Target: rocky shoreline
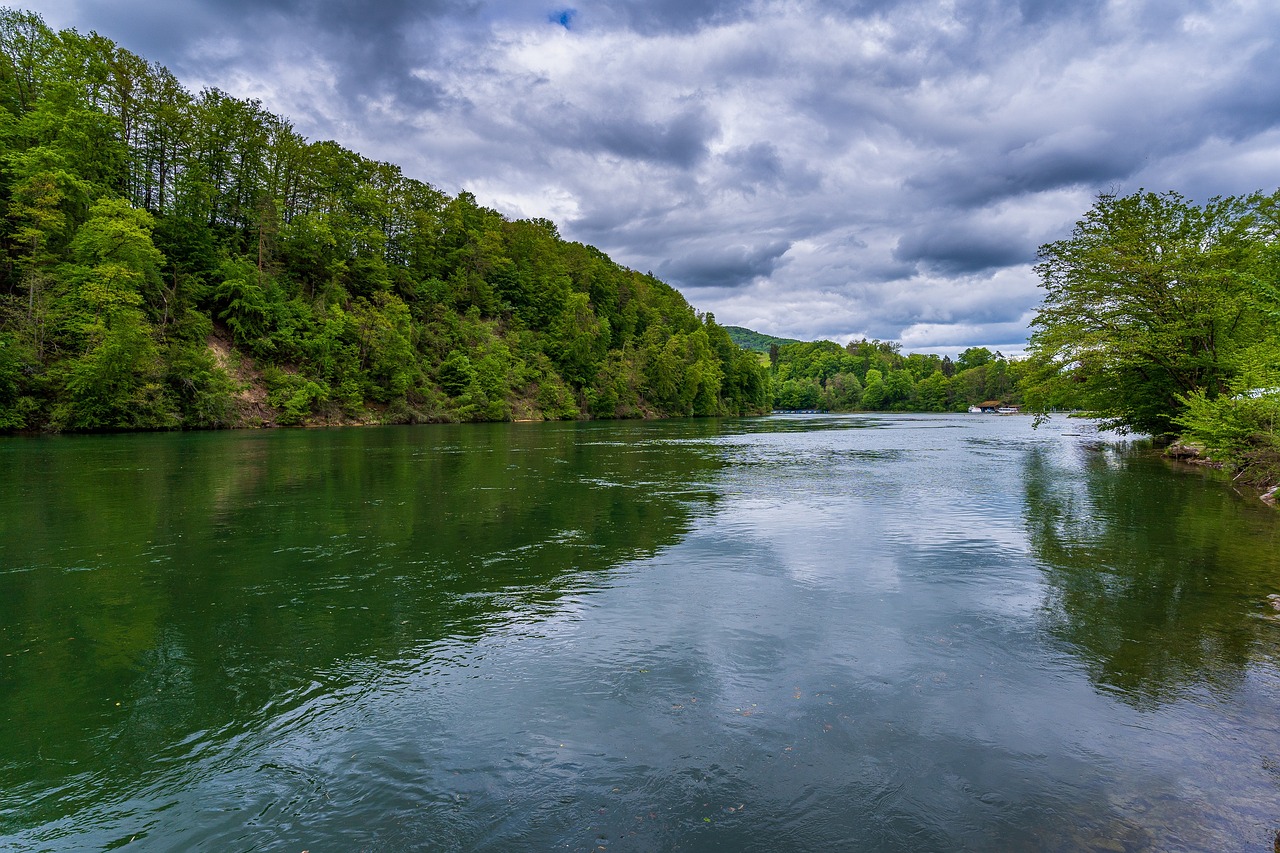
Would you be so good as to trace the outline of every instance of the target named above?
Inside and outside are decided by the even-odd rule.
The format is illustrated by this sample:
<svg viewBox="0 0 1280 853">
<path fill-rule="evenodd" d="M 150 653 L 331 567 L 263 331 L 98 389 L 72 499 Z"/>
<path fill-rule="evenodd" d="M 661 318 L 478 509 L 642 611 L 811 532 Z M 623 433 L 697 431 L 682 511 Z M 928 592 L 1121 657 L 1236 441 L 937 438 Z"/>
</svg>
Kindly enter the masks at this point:
<svg viewBox="0 0 1280 853">
<path fill-rule="evenodd" d="M 1164 451 L 1164 456 L 1184 464 L 1201 466 L 1221 470 L 1226 468 L 1223 462 L 1213 459 L 1202 445 L 1178 440 L 1170 444 Z M 1265 481 L 1251 484 L 1260 490 L 1259 499 L 1271 506 L 1276 506 L 1280 498 L 1280 484 Z"/>
</svg>

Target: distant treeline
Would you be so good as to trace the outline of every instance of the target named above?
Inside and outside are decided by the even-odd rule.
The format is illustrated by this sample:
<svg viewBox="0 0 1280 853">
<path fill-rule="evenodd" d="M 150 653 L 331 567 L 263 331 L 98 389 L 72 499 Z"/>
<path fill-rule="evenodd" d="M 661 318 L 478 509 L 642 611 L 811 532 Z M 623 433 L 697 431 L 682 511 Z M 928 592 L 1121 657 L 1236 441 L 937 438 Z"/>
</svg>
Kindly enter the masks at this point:
<svg viewBox="0 0 1280 853">
<path fill-rule="evenodd" d="M 1013 405 L 1021 401 L 1019 384 L 1026 365 L 983 347 L 967 348 L 956 360 L 931 354 L 902 355 L 896 343 L 862 340 L 843 346 L 830 341 L 774 346 L 770 352 L 775 408 L 786 410 L 820 409 L 837 412 L 854 410 L 939 412 L 966 411 L 969 406 L 990 400 Z"/>
<path fill-rule="evenodd" d="M 260 104 L 209 88 L 193 95 L 168 71 L 95 34 L 50 30 L 35 13 L 0 11 L 0 430 L 203 428 L 251 423 L 384 422 L 743 414 L 766 410 L 771 403 L 768 371 L 757 356 L 740 349 L 710 315 L 698 316 L 679 293 L 658 279 L 620 266 L 594 247 L 565 241 L 549 220 L 509 220 L 465 192 L 455 197 L 331 142 L 310 142 Z"/>
<path fill-rule="evenodd" d="M 772 346 L 779 346 L 787 344 L 802 343 L 798 339 L 780 338 L 757 332 L 747 328 L 736 326 L 725 326 L 732 340 L 742 348 L 760 353 L 769 353 Z"/>
</svg>

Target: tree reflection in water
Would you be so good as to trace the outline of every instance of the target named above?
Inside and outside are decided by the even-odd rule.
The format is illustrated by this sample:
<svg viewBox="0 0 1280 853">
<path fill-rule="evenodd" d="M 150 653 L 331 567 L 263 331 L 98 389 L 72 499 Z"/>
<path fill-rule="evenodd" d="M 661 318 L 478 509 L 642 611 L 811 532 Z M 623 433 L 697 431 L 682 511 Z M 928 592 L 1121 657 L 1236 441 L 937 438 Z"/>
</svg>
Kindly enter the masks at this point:
<svg viewBox="0 0 1280 853">
<path fill-rule="evenodd" d="M 1266 607 L 1266 594 L 1280 590 L 1280 529 L 1273 510 L 1235 494 L 1210 474 L 1198 476 L 1183 471 L 1174 476 L 1146 444 L 1086 444 L 1068 451 L 1079 458 L 1064 459 L 1044 448 L 1033 453 L 1025 470 L 1026 520 L 1032 553 L 1040 561 L 1050 592 L 1045 606 L 1048 629 L 1085 662 L 1092 682 L 1138 708 L 1153 707 L 1202 688 L 1221 696 L 1237 687 L 1255 656 L 1275 654 L 1277 630 Z"/>
</svg>

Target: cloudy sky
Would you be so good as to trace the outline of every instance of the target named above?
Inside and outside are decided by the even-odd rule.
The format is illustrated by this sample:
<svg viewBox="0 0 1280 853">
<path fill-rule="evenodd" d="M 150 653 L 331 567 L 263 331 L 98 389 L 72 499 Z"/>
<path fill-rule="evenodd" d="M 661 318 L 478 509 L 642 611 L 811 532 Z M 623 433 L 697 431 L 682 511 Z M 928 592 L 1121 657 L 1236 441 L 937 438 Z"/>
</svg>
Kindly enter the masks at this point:
<svg viewBox="0 0 1280 853">
<path fill-rule="evenodd" d="M 452 193 L 464 188 L 511 217 L 552 217 L 565 237 L 597 245 L 623 264 L 660 275 L 721 322 L 802 339 L 871 337 L 901 341 L 906 351 L 956 352 L 971 344 L 1019 353 L 1039 297 L 1032 265 L 1038 244 L 1065 236 L 1099 191 L 1177 190 L 1195 200 L 1280 186 L 1280 4 L 1272 0 L 747 0 L 562 0 L 63 0 L 33 0 L 50 26 L 94 30 L 173 70 L 193 91 L 208 85 L 261 101 L 311 139 L 332 139 Z"/>
</svg>

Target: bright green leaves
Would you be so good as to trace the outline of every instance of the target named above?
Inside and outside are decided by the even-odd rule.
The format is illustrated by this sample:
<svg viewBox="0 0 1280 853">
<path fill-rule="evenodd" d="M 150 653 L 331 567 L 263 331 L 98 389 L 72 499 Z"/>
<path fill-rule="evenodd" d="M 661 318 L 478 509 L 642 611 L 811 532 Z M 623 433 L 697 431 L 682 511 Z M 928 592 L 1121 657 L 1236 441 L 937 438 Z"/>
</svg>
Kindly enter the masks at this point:
<svg viewBox="0 0 1280 853">
<path fill-rule="evenodd" d="M 151 241 L 152 217 L 144 211 L 136 210 L 120 199 L 107 198 L 94 204 L 87 222 L 79 229 L 70 247 L 73 259 L 80 267 L 79 299 L 94 316 L 94 322 L 100 321 L 108 325 L 123 312 L 138 308 L 149 302 L 155 308 L 160 288 L 159 270 L 165 259 Z"/>
<path fill-rule="evenodd" d="M 238 390 L 231 378 L 219 364 L 210 349 L 203 342 L 173 341 L 162 355 L 165 368 L 164 378 L 169 396 L 177 410 L 182 426 L 190 428 L 219 428 L 231 426 L 235 419 L 233 395 Z"/>
<path fill-rule="evenodd" d="M 1186 439 L 1204 446 L 1211 457 L 1262 483 L 1280 480 L 1280 300 L 1275 284 L 1280 268 L 1280 231 L 1277 214 L 1280 195 L 1214 199 L 1199 207 L 1175 193 L 1124 196 L 1102 195 L 1067 239 L 1042 247 L 1039 271 L 1047 294 L 1032 339 L 1033 369 L 1028 382 L 1028 401 L 1041 411 L 1053 406 L 1077 406 L 1117 428 L 1170 436 L 1181 429 Z"/>
<path fill-rule="evenodd" d="M 880 370 L 873 368 L 867 371 L 865 378 L 865 383 L 861 401 L 864 409 L 877 410 L 885 408 L 887 393 L 883 376 Z"/>
<path fill-rule="evenodd" d="M 1075 404 L 1119 429 L 1162 434 L 1172 433 L 1185 396 L 1200 391 L 1210 399 L 1225 392 L 1232 378 L 1235 353 L 1266 328 L 1258 313 L 1255 271 L 1274 241 L 1258 230 L 1259 211 L 1267 202 L 1263 197 L 1216 199 L 1198 207 L 1175 193 L 1140 193 L 1130 196 L 1101 195 L 1068 239 L 1042 246 L 1037 271 L 1047 294 L 1035 321 L 1030 352 L 1038 366 L 1036 398 L 1041 406 L 1052 401 Z"/>
<path fill-rule="evenodd" d="M 842 347 L 831 341 L 777 345 L 769 354 L 772 370 L 774 407 L 785 410 L 814 408 L 830 411 L 963 411 L 971 404 L 993 399 L 1010 403 L 1019 402 L 1019 382 L 1026 368 L 1025 362 L 1010 360 L 985 348 L 971 348 L 963 352 L 956 363 L 932 354 L 913 353 L 903 356 L 897 344 L 863 339 Z"/>
<path fill-rule="evenodd" d="M 949 381 L 942 371 L 938 370 L 917 383 L 915 389 L 920 410 L 931 412 L 942 412 L 947 410 L 947 397 Z"/>
<path fill-rule="evenodd" d="M 326 386 L 295 373 L 289 373 L 273 367 L 263 372 L 268 391 L 268 402 L 277 409 L 276 423 L 283 425 L 292 425 L 301 424 L 329 399 L 329 391 Z"/>
<path fill-rule="evenodd" d="M 55 51 L 57 37 L 37 14 L 7 9 L 0 16 L 0 105 L 13 114 L 23 113 L 37 100 L 51 64 L 51 58 Z"/>
<path fill-rule="evenodd" d="M 54 408 L 51 420 L 54 428 L 77 430 L 171 427 L 177 425 L 177 418 L 167 407 L 161 382 L 161 363 L 149 330 L 138 312 L 119 311 L 115 314 L 111 323 L 98 328 L 87 350 L 80 356 L 64 364 L 61 371 L 62 391 Z"/>
<path fill-rule="evenodd" d="M 245 258 L 227 260 L 219 271 L 222 282 L 214 288 L 215 303 L 221 307 L 216 316 L 227 324 L 237 344 L 246 345 L 255 350 L 261 350 L 260 340 L 269 332 L 271 312 L 265 292 L 260 285 L 258 272 Z"/>
<path fill-rule="evenodd" d="M 441 387 L 452 396 L 459 396 L 469 389 L 476 380 L 476 372 L 469 357 L 463 351 L 453 350 L 440 365 L 437 372 L 437 380 Z"/>
<path fill-rule="evenodd" d="M 1239 352 L 1233 360 L 1234 375 L 1227 393 L 1212 397 L 1200 388 L 1178 399 L 1185 407 L 1173 420 L 1183 429 L 1183 440 L 1205 447 L 1215 461 L 1222 462 L 1238 472 L 1238 476 L 1257 483 L 1274 484 L 1280 481 L 1280 328 L 1274 328 L 1267 338 Z"/>
<path fill-rule="evenodd" d="M 38 402 L 28 391 L 29 381 L 28 374 L 33 371 L 36 360 L 32 351 L 14 334 L 0 331 L 0 430 L 18 430 L 28 426 L 28 421 L 38 411 Z"/>
<path fill-rule="evenodd" d="M 367 381 L 367 394 L 375 400 L 385 402 L 403 397 L 415 380 L 415 356 L 411 340 L 413 332 L 409 309 L 397 296 L 380 292 L 374 294 L 372 301 L 356 300 L 350 306 L 349 314 L 357 342 L 361 372 Z"/>
<path fill-rule="evenodd" d="M 159 293 L 159 269 L 165 260 L 150 240 L 152 217 L 118 199 L 102 199 L 92 206 L 89 217 L 69 245 L 75 265 L 67 272 L 75 288 L 64 298 L 63 322 L 71 325 L 82 348 L 80 353 L 56 366 L 62 388 L 50 419 L 56 428 L 77 430 L 177 425 L 176 416 L 170 412 L 162 390 L 162 367 L 151 326 L 142 309 Z"/>
<path fill-rule="evenodd" d="M 72 226 L 87 203 L 89 192 L 87 185 L 67 170 L 65 162 L 54 151 L 44 148 L 36 148 L 9 155 L 6 167 L 15 178 L 7 215 L 14 228 L 12 238 L 16 254 L 29 264 L 46 265 L 67 245 Z"/>
<path fill-rule="evenodd" d="M 546 350 L 557 362 L 563 377 L 579 385 L 589 385 L 593 380 L 597 366 L 601 363 L 610 343 L 610 330 L 608 321 L 597 318 L 590 305 L 587 295 L 583 293 L 571 293 L 565 299 L 561 310 L 549 329 Z"/>
<path fill-rule="evenodd" d="M 996 356 L 986 347 L 970 347 L 960 353 L 955 362 L 955 369 L 960 372 L 983 366 L 991 362 Z"/>
</svg>

